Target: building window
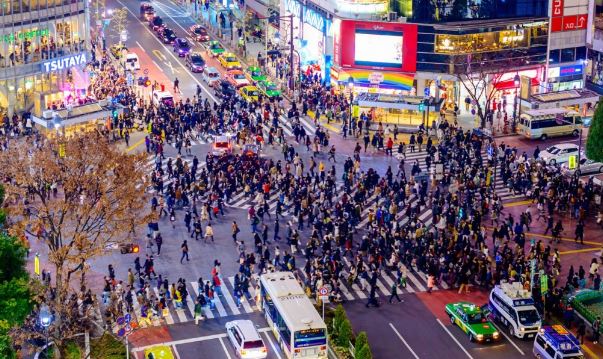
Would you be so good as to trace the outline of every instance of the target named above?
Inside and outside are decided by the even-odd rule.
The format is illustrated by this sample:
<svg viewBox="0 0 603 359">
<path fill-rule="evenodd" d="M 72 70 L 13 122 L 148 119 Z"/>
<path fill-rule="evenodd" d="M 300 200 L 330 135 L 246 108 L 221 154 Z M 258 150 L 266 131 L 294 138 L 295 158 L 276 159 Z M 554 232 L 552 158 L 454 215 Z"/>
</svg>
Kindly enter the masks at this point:
<svg viewBox="0 0 603 359">
<path fill-rule="evenodd" d="M 565 49 L 561 49 L 561 57 L 560 62 L 573 62 L 575 59 L 575 48 L 567 48 Z"/>
<path fill-rule="evenodd" d="M 581 60 L 585 60 L 586 58 L 586 47 L 577 47 L 576 49 L 576 53 L 575 58 L 576 56 L 576 61 Z"/>
<path fill-rule="evenodd" d="M 549 54 L 549 63 L 554 64 L 555 64 L 560 62 L 560 50 L 551 50 Z"/>
<path fill-rule="evenodd" d="M 462 35 L 454 35 L 440 34 L 436 35 L 436 41 L 435 52 L 446 54 L 466 54 L 480 52 L 485 52 L 498 51 L 508 49 L 525 48 L 529 47 L 530 41 L 530 32 L 523 29 L 509 30 Z"/>
</svg>

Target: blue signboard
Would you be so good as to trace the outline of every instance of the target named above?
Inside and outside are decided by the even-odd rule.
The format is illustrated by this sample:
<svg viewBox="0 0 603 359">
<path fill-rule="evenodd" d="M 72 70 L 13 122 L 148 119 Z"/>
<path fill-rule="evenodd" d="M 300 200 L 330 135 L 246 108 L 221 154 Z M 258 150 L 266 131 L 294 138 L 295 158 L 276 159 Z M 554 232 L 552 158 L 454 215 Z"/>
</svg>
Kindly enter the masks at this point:
<svg viewBox="0 0 603 359">
<path fill-rule="evenodd" d="M 561 77 L 566 76 L 581 75 L 583 70 L 583 65 L 579 65 L 564 66 L 560 67 L 559 76 Z"/>
</svg>

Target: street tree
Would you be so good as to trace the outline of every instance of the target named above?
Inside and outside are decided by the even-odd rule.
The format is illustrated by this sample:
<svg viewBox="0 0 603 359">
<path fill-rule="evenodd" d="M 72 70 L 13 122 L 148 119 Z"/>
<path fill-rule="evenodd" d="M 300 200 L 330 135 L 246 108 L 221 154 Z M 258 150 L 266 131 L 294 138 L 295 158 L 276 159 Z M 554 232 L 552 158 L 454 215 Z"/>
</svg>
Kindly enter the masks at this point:
<svg viewBox="0 0 603 359">
<path fill-rule="evenodd" d="M 151 220 L 152 215 L 142 190 L 145 186 L 144 155 L 128 155 L 109 143 L 105 137 L 96 132 L 85 134 L 78 134 L 70 138 L 49 139 L 42 147 L 33 149 L 16 142 L 0 155 L 0 175 L 11 180 L 5 185 L 12 233 L 27 233 L 44 245 L 54 276 L 53 295 L 45 301 L 53 315 L 54 319 L 49 329 L 50 336 L 57 348 L 54 352 L 62 355 L 67 339 L 93 323 L 90 314 L 73 310 L 78 295 L 88 287 L 85 275 L 91 260 L 103 255 L 109 250 L 131 241 L 136 229 Z"/>
<path fill-rule="evenodd" d="M 497 84 L 500 83 L 504 72 L 500 70 L 500 61 L 494 61 L 483 54 L 461 55 L 451 56 L 451 71 L 465 89 L 476 110 L 476 114 L 480 120 L 480 127 L 485 128 L 488 113 L 488 109 L 490 109 L 497 92 Z"/>
<path fill-rule="evenodd" d="M 600 162 L 603 162 L 603 106 L 599 104 L 596 108 L 591 124 L 588 131 L 588 135 L 586 145 L 586 155 L 589 159 Z"/>
<path fill-rule="evenodd" d="M 114 9 L 112 13 L 110 23 L 114 31 L 116 32 L 120 39 L 119 43 L 122 44 L 121 34 L 125 31 L 127 31 L 128 19 L 128 9 L 125 7 L 121 7 L 123 8 Z"/>
</svg>

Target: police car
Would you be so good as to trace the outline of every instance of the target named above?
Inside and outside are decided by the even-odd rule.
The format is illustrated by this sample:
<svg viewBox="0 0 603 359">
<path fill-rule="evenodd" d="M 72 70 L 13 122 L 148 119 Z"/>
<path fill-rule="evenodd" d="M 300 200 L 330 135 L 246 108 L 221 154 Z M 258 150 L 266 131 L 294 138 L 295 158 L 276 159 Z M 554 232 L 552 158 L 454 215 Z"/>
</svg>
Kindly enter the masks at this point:
<svg viewBox="0 0 603 359">
<path fill-rule="evenodd" d="M 534 341 L 533 352 L 536 358 L 549 359 L 583 359 L 585 354 L 581 353 L 579 341 L 561 325 L 555 325 L 551 326 L 543 326 L 537 334 Z"/>
<path fill-rule="evenodd" d="M 537 334 L 542 324 L 540 316 L 529 291 L 524 290 L 521 283 L 511 283 L 501 282 L 500 285 L 496 285 L 490 294 L 488 304 L 492 317 L 506 327 L 510 335 L 520 338 L 532 338 Z"/>
</svg>

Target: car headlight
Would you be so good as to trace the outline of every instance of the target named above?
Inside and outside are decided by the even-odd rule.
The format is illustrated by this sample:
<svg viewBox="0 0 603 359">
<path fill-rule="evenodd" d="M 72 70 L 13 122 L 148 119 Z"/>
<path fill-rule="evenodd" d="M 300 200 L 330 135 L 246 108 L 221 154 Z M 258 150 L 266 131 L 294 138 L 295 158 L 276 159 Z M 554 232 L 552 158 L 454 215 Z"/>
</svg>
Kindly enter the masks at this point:
<svg viewBox="0 0 603 359">
<path fill-rule="evenodd" d="M 520 327 L 519 330 L 520 332 L 524 332 L 525 330 L 525 328 L 524 327 Z"/>
<path fill-rule="evenodd" d="M 477 336 L 477 340 L 479 341 L 483 340 L 483 335 L 482 334 L 478 334 Z"/>
<path fill-rule="evenodd" d="M 500 334 L 499 335 L 499 331 L 498 333 L 497 331 L 493 333 L 493 337 L 496 338 L 498 338 Z"/>
</svg>

